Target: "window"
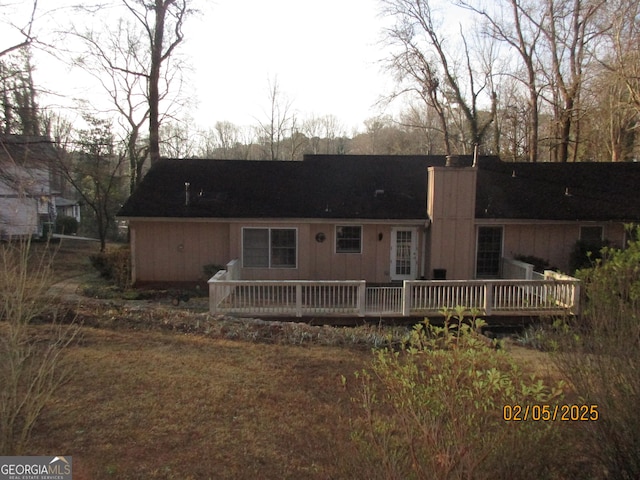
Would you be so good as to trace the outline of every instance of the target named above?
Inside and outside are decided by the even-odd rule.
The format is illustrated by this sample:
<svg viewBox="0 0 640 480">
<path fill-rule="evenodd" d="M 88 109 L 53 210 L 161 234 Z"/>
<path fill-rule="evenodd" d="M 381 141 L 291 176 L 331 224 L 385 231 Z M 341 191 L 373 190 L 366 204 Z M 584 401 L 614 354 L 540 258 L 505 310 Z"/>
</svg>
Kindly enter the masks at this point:
<svg viewBox="0 0 640 480">
<path fill-rule="evenodd" d="M 243 266 L 257 268 L 296 268 L 297 248 L 297 233 L 295 229 L 257 228 L 243 228 Z"/>
<path fill-rule="evenodd" d="M 602 244 L 603 238 L 603 226 L 581 226 L 580 229 L 580 239 L 584 244 L 592 246 L 598 246 Z"/>
<path fill-rule="evenodd" d="M 502 227 L 479 227 L 478 229 L 476 277 L 498 277 L 500 274 L 500 265 L 502 254 Z"/>
<path fill-rule="evenodd" d="M 361 253 L 361 242 L 362 226 L 336 226 L 336 253 Z"/>
</svg>

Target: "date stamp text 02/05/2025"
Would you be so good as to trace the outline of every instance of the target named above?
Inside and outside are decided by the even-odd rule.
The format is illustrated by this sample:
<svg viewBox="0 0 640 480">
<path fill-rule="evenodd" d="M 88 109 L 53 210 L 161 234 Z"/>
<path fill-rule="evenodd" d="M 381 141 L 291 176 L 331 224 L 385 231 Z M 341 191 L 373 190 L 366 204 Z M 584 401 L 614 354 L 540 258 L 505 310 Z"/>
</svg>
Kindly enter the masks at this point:
<svg viewBox="0 0 640 480">
<path fill-rule="evenodd" d="M 503 405 L 503 421 L 598 421 L 600 413 L 597 405 L 549 405 L 537 404 L 525 405 L 516 404 L 512 405 Z"/>
</svg>

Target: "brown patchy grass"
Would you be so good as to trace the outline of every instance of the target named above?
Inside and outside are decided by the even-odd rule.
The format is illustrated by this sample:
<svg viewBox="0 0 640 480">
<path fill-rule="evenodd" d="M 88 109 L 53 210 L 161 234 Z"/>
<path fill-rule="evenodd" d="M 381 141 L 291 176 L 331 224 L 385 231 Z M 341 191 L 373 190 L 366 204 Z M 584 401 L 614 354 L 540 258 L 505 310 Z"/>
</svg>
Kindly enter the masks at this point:
<svg viewBox="0 0 640 480">
<path fill-rule="evenodd" d="M 64 239 L 55 240 L 50 243 L 42 242 L 33 242 L 31 246 L 32 250 L 32 257 L 40 258 L 44 251 L 51 260 L 55 278 L 59 281 L 89 273 L 94 273 L 95 271 L 91 265 L 89 259 L 90 255 L 98 253 L 100 246 L 99 242 L 69 238 L 62 238 Z"/>
<path fill-rule="evenodd" d="M 144 479 L 341 478 L 345 467 L 341 459 L 350 448 L 349 435 L 350 398 L 340 381 L 341 374 L 349 377 L 368 363 L 370 353 L 350 349 L 254 344 L 153 332 L 119 332 L 86 328 L 82 343 L 69 351 L 69 359 L 77 365 L 72 380 L 58 392 L 34 433 L 29 454 L 64 454 L 73 456 L 75 479 Z"/>
<path fill-rule="evenodd" d="M 354 419 L 353 388 L 345 389 L 340 381 L 343 375 L 352 381 L 354 372 L 369 367 L 372 353 L 354 348 L 251 343 L 168 332 L 97 329 L 84 327 L 82 341 L 69 350 L 68 360 L 75 364 L 74 374 L 69 382 L 56 394 L 35 431 L 27 454 L 73 455 L 75 480 L 92 479 L 214 479 L 357 478 L 357 463 L 350 460 L 355 451 L 350 439 L 350 419 Z M 546 354 L 515 349 L 515 358 L 525 364 L 546 363 Z"/>
<path fill-rule="evenodd" d="M 366 349 L 315 345 L 289 346 L 281 334 L 268 343 L 224 339 L 232 327 L 222 319 L 201 320 L 203 315 L 174 309 L 169 313 L 157 308 L 137 310 L 96 303 L 75 309 L 83 321 L 100 328 L 83 327 L 82 341 L 68 350 L 68 361 L 74 365 L 74 373 L 67 384 L 55 394 L 33 433 L 28 455 L 73 455 L 75 480 L 126 479 L 334 479 L 358 477 L 355 447 L 350 440 L 350 419 L 354 419 L 353 388 L 344 389 L 341 376 L 353 380 L 354 372 L 370 367 L 371 353 Z M 91 272 L 88 255 L 97 251 L 95 243 L 64 239 L 55 256 L 56 276 L 61 280 Z M 547 354 L 508 344 L 507 349 L 526 370 L 542 376 L 554 377 Z"/>
</svg>

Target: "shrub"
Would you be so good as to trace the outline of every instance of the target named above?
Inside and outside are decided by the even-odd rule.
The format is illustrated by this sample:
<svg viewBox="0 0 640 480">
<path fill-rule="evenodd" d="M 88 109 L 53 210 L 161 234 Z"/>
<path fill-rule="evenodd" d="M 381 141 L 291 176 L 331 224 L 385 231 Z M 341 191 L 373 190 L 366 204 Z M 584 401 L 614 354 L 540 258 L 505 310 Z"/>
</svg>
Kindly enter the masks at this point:
<svg viewBox="0 0 640 480">
<path fill-rule="evenodd" d="M 131 281 L 130 251 L 128 247 L 122 247 L 120 248 L 92 255 L 89 257 L 92 265 L 100 274 L 104 278 L 113 282 L 119 288 L 123 289 L 129 286 Z"/>
<path fill-rule="evenodd" d="M 460 314 L 455 322 L 448 316 L 443 327 L 435 327 L 427 321 L 415 327 L 403 348 L 395 351 L 388 349 L 377 352 L 371 368 L 358 374 L 359 394 L 353 398 L 362 413 L 361 419 L 353 421 L 353 436 L 361 456 L 357 467 L 363 478 L 431 479 L 482 478 L 554 478 L 564 467 L 560 437 L 563 429 L 551 422 L 508 422 L 503 420 L 503 405 L 548 404 L 563 398 L 562 383 L 550 387 L 539 379 L 524 375 L 510 357 L 478 334 L 476 330 L 484 324 L 481 320 L 473 320 L 471 325 L 464 323 Z"/>
<path fill-rule="evenodd" d="M 624 250 L 605 247 L 600 252 L 601 258 L 595 260 L 592 268 L 580 270 L 576 273 L 582 281 L 587 300 L 584 315 L 566 326 L 558 335 L 557 348 L 554 357 L 559 367 L 570 381 L 583 402 L 597 406 L 603 412 L 599 421 L 580 423 L 584 445 L 588 450 L 588 455 L 598 461 L 611 478 L 630 479 L 640 478 L 640 416 L 637 409 L 640 404 L 640 309 L 640 244 L 637 229 L 635 237 Z"/>
<path fill-rule="evenodd" d="M 28 239 L 0 244 L 0 329 L 2 333 L 0 340 L 0 455 L 20 455 L 28 444 L 32 430 L 52 395 L 70 374 L 70 366 L 64 362 L 65 349 L 74 339 L 78 330 L 75 324 L 63 326 L 55 321 L 57 314 L 55 308 L 56 302 L 51 300 L 48 293 L 51 285 L 51 259 L 47 253 L 48 249 L 43 249 L 43 254 L 35 254 Z M 51 319 L 48 325 L 34 328 L 34 320 L 45 321 Z"/>
<path fill-rule="evenodd" d="M 597 259 L 599 259 L 601 255 L 600 253 L 602 248 L 607 246 L 607 241 L 596 243 L 578 240 L 575 244 L 571 252 L 569 262 L 569 267 L 571 272 L 576 272 L 577 270 L 591 267 Z"/>
<path fill-rule="evenodd" d="M 58 234 L 73 235 L 77 233 L 79 225 L 77 220 L 73 217 L 60 215 L 61 216 L 56 217 L 55 228 L 55 232 Z"/>
</svg>

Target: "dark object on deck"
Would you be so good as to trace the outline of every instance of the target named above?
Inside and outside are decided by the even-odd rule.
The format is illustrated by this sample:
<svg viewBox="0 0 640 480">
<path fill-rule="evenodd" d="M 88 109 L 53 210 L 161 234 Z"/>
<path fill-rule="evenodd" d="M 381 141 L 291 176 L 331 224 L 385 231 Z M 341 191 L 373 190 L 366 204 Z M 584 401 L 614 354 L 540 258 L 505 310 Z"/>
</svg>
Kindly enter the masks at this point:
<svg viewBox="0 0 640 480">
<path fill-rule="evenodd" d="M 434 269 L 433 272 L 433 280 L 446 280 L 446 276 L 447 270 L 445 269 Z"/>
</svg>

